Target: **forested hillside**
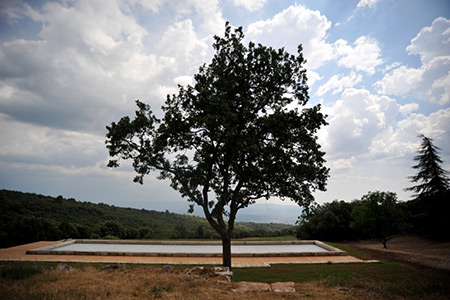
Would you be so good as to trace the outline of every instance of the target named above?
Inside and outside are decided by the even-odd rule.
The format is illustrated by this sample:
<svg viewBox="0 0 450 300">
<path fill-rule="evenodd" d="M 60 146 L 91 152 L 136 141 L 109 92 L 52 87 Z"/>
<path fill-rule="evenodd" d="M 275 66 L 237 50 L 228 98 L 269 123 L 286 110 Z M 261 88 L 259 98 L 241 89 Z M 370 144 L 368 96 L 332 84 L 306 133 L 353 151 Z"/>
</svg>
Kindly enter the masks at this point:
<svg viewBox="0 0 450 300">
<path fill-rule="evenodd" d="M 87 202 L 79 202 L 72 198 L 66 199 L 61 196 L 53 197 L 15 191 L 0 190 L 0 247 L 6 247 L 41 240 L 57 240 L 65 238 L 111 238 L 134 239 L 162 239 L 219 238 L 204 218 L 165 212 L 153 211 L 149 210 L 118 207 L 102 203 L 98 204 Z M 269 236 L 279 236 L 293 233 L 293 226 L 282 224 L 237 223 L 235 231 L 235 238 Z"/>
</svg>

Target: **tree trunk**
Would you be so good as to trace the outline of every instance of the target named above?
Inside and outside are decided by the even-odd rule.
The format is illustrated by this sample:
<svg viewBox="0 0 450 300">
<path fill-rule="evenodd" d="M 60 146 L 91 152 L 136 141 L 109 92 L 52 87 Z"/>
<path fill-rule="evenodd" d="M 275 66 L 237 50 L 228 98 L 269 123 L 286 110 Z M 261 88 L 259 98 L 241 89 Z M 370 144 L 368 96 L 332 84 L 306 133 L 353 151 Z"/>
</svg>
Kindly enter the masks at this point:
<svg viewBox="0 0 450 300">
<path fill-rule="evenodd" d="M 224 267 L 228 267 L 231 271 L 231 239 L 228 235 L 227 237 L 222 237 L 222 244 L 223 252 L 222 250 L 223 256 L 223 265 Z"/>
</svg>

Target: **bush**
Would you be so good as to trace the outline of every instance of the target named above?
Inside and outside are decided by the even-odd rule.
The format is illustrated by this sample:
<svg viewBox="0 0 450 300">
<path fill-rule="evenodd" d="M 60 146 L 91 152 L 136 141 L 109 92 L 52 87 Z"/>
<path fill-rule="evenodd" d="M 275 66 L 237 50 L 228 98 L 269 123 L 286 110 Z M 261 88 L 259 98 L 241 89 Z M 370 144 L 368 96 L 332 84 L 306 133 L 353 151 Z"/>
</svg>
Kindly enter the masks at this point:
<svg viewBox="0 0 450 300">
<path fill-rule="evenodd" d="M 296 235 L 300 239 L 316 239 L 330 241 L 355 240 L 361 237 L 360 232 L 350 227 L 350 224 L 353 220 L 351 214 L 356 202 L 349 203 L 335 200 L 333 202 L 315 206 L 309 214 L 302 217 L 299 222 Z"/>
<path fill-rule="evenodd" d="M 0 269 L 0 277 L 5 278 L 7 278 L 15 280 L 20 280 L 32 277 L 33 276 L 42 273 L 42 269 L 38 267 L 34 266 L 31 266 L 20 263 L 21 264 L 15 264 L 7 266 L 1 266 Z"/>
<path fill-rule="evenodd" d="M 121 224 L 114 221 L 107 221 L 100 226 L 100 236 L 106 238 L 106 236 L 114 236 L 120 238 L 125 238 L 125 231 L 122 225 Z"/>
<path fill-rule="evenodd" d="M 149 239 L 153 238 L 153 232 L 151 228 L 147 227 L 142 227 L 138 229 L 139 238 L 142 239 Z"/>
</svg>

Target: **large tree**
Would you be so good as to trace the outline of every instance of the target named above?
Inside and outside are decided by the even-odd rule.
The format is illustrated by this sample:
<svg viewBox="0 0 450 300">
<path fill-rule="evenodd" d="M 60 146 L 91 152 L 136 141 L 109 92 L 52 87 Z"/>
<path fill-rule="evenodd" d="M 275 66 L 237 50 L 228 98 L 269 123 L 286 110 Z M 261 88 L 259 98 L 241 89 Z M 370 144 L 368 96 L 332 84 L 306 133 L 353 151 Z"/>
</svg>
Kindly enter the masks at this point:
<svg viewBox="0 0 450 300">
<path fill-rule="evenodd" d="M 231 268 L 231 238 L 238 210 L 248 207 L 258 199 L 276 197 L 283 199 L 291 199 L 302 206 L 308 206 L 313 200 L 312 191 L 325 189 L 328 170 L 324 165 L 324 155 L 317 141 L 317 129 L 326 124 L 325 117 L 320 111 L 320 106 L 306 106 L 309 99 L 306 73 L 301 45 L 296 56 L 288 53 L 283 49 L 275 49 L 251 42 L 246 47 L 242 41 L 244 37 L 242 27 L 232 30 L 227 22 L 224 37 L 215 36 L 214 48 L 215 54 L 210 64 L 201 66 L 194 77 L 195 85 L 186 87 L 180 86 L 177 94 L 169 95 L 162 109 L 164 116 L 160 121 L 147 105 L 137 100 L 138 109 L 133 121 L 127 116 L 107 127 L 107 147 L 112 158 L 107 166 L 116 168 L 120 159 L 131 159 L 137 175 L 133 181 L 142 183 L 144 176 L 154 170 L 160 171 L 159 179 L 169 179 L 173 188 L 189 201 L 201 207 L 208 221 L 221 237 L 223 248 L 223 265 Z"/>
<path fill-rule="evenodd" d="M 413 226 L 413 230 L 421 234 L 425 234 L 432 238 L 450 240 L 450 221 L 448 215 L 450 208 L 450 188 L 449 172 L 440 167 L 443 162 L 439 156 L 439 148 L 433 144 L 432 140 L 421 133 L 418 137 L 422 140 L 420 148 L 414 160 L 418 163 L 412 167 L 418 170 L 417 174 L 409 177 L 412 182 L 417 184 L 404 190 L 409 191 L 413 191 L 415 199 L 408 202 L 408 207 L 411 218 L 410 222 Z"/>
<path fill-rule="evenodd" d="M 351 214 L 353 220 L 350 226 L 366 235 L 371 237 L 381 242 L 386 250 L 387 248 L 387 242 L 394 237 L 405 232 L 407 228 L 406 218 L 404 209 L 397 203 L 397 197 L 395 193 L 389 192 L 383 192 L 378 191 L 374 192 L 370 192 L 362 197 L 361 201 L 354 207 Z"/>
<path fill-rule="evenodd" d="M 415 198 L 426 198 L 438 196 L 444 194 L 449 188 L 449 180 L 448 176 L 449 172 L 445 170 L 440 166 L 443 162 L 439 156 L 439 148 L 432 143 L 432 139 L 421 134 L 417 136 L 423 140 L 417 155 L 413 159 L 418 162 L 413 168 L 418 170 L 417 174 L 409 177 L 413 183 L 417 183 L 417 185 L 405 189 L 405 191 L 412 191 L 416 193 Z"/>
</svg>

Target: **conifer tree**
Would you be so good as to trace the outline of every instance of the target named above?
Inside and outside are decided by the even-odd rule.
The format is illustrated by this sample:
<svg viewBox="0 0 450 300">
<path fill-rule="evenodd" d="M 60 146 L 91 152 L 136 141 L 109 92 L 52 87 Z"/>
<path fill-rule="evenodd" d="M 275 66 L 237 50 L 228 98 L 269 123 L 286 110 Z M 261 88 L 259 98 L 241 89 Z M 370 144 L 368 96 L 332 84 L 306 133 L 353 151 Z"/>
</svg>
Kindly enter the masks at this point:
<svg viewBox="0 0 450 300">
<path fill-rule="evenodd" d="M 418 137 L 422 139 L 422 143 L 417 155 L 413 159 L 418 162 L 413 168 L 418 170 L 417 174 L 409 177 L 413 183 L 417 183 L 417 185 L 406 188 L 405 191 L 411 191 L 415 192 L 415 198 L 426 198 L 441 195 L 449 189 L 449 177 L 448 179 L 449 172 L 445 170 L 440 166 L 443 162 L 439 156 L 439 148 L 432 143 L 432 139 L 427 137 L 423 134 L 419 134 Z"/>
</svg>

